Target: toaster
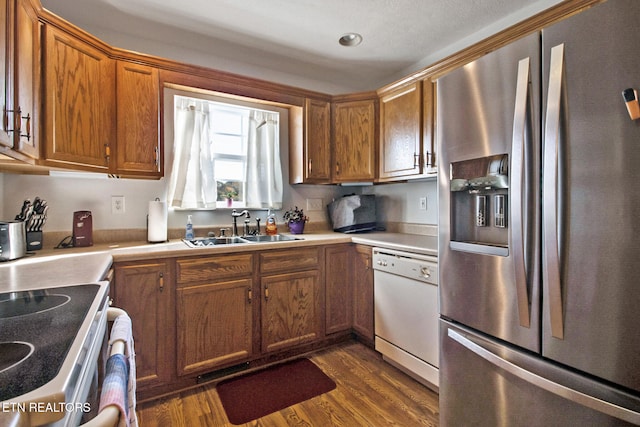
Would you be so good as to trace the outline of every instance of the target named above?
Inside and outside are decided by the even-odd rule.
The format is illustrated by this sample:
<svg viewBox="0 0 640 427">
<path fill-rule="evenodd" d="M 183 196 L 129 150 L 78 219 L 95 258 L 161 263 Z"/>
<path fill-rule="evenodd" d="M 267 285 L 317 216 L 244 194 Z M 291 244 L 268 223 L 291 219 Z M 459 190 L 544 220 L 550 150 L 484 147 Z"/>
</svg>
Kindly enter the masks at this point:
<svg viewBox="0 0 640 427">
<path fill-rule="evenodd" d="M 22 221 L 7 221 L 5 222 L 0 222 L 0 261 L 6 261 L 20 258 L 26 255 L 26 236 L 25 223 Z"/>
</svg>

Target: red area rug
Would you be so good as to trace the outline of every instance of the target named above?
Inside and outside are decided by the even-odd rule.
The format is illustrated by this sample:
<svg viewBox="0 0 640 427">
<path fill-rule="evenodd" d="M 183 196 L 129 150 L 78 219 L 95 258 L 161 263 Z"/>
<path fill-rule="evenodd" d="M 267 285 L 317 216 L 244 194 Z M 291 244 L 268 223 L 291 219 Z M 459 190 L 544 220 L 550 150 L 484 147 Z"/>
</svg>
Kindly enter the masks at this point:
<svg viewBox="0 0 640 427">
<path fill-rule="evenodd" d="M 216 387 L 221 401 L 230 422 L 236 425 L 243 424 L 332 390 L 336 387 L 335 382 L 323 373 L 314 363 L 307 359 L 297 359 L 297 360 L 270 367 L 264 370 L 252 373 L 220 382 Z"/>
</svg>

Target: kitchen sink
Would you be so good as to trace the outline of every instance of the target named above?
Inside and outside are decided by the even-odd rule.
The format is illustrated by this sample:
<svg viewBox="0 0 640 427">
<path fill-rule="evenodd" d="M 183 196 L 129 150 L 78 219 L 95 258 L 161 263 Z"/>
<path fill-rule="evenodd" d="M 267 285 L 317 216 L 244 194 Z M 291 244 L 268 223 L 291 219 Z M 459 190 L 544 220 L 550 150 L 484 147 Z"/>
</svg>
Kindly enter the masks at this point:
<svg viewBox="0 0 640 427">
<path fill-rule="evenodd" d="M 298 238 L 285 235 L 278 234 L 274 235 L 259 235 L 245 236 L 242 238 L 251 242 L 273 242 L 286 241 L 303 240 L 302 238 Z"/>
<path fill-rule="evenodd" d="M 211 247 L 221 245 L 236 244 L 259 243 L 275 242 L 286 241 L 303 240 L 302 238 L 298 238 L 285 235 L 278 234 L 276 235 L 253 235 L 238 237 L 240 236 L 228 237 L 206 237 L 191 239 L 182 239 L 188 247 L 194 248 Z"/>
<path fill-rule="evenodd" d="M 184 239 L 183 240 L 188 246 L 193 248 L 204 247 L 208 247 L 220 245 L 237 244 L 246 243 L 250 243 L 243 238 L 239 237 L 202 237 L 204 238 Z"/>
</svg>

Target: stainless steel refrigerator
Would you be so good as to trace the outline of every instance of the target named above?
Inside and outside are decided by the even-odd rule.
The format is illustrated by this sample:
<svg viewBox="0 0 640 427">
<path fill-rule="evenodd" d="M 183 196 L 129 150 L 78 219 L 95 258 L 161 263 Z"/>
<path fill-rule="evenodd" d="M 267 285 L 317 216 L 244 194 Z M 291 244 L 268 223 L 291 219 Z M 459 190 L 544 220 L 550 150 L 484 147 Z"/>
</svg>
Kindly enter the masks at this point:
<svg viewBox="0 0 640 427">
<path fill-rule="evenodd" d="M 611 426 L 640 424 L 640 196 L 640 120 L 631 120 L 622 92 L 628 89 L 640 90 L 640 0 L 609 0 L 513 43 L 438 79 L 437 131 L 440 156 L 439 174 L 440 374 L 440 418 L 442 426 Z"/>
</svg>

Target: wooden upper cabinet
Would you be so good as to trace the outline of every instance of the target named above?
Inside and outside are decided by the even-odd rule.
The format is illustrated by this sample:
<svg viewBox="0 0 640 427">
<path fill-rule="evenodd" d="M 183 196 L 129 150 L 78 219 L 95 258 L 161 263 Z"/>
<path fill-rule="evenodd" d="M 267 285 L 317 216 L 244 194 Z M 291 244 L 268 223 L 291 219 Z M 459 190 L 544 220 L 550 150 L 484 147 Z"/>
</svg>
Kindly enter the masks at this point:
<svg viewBox="0 0 640 427">
<path fill-rule="evenodd" d="M 435 176 L 437 173 L 437 161 L 436 120 L 437 103 L 436 88 L 437 83 L 429 79 L 422 81 L 423 89 L 423 101 L 422 105 L 423 111 L 423 152 L 424 166 L 422 174 L 428 176 Z"/>
<path fill-rule="evenodd" d="M 148 177 L 162 177 L 163 165 L 163 159 L 159 135 L 159 81 L 157 68 L 120 60 L 117 63 L 116 97 L 117 101 L 117 173 L 124 175 L 142 175 Z"/>
<path fill-rule="evenodd" d="M 0 144 L 13 150 L 5 153 L 19 157 L 23 160 L 39 158 L 39 137 L 38 133 L 40 89 L 40 37 L 41 25 L 32 4 L 27 0 L 8 0 L 0 2 L 0 26 L 3 30 L 0 35 L 0 80 L 3 84 L 0 88 L 0 102 L 2 102 L 2 125 L 0 131 Z"/>
<path fill-rule="evenodd" d="M 87 42 L 49 25 L 45 27 L 45 39 L 46 47 L 44 103 L 45 109 L 44 164 L 52 166 L 107 172 L 113 172 L 112 159 L 116 134 L 115 87 L 115 63 L 100 49 Z"/>
<path fill-rule="evenodd" d="M 436 173 L 435 127 L 434 123 L 435 105 L 435 95 L 434 84 L 431 80 L 427 79 L 423 81 L 417 81 L 381 94 L 380 99 L 381 134 L 379 148 L 380 158 L 379 181 L 402 180 L 427 177 Z"/>
<path fill-rule="evenodd" d="M 307 99 L 305 103 L 305 161 L 304 168 L 306 173 L 304 181 L 308 183 L 329 183 L 331 178 L 330 158 L 331 146 L 331 122 L 330 103 L 325 101 L 320 101 Z"/>
<path fill-rule="evenodd" d="M 366 99 L 362 100 L 352 100 L 338 101 L 333 104 L 333 120 L 334 126 L 333 135 L 333 162 L 332 179 L 334 183 L 365 181 L 373 181 L 376 177 L 377 116 L 378 104 L 377 99 Z"/>
<path fill-rule="evenodd" d="M 381 97 L 380 102 L 381 131 L 380 146 L 380 165 L 379 176 L 380 180 L 419 174 L 421 169 L 422 139 L 422 103 L 421 82 L 416 82 L 412 84 L 395 90 Z"/>
</svg>

